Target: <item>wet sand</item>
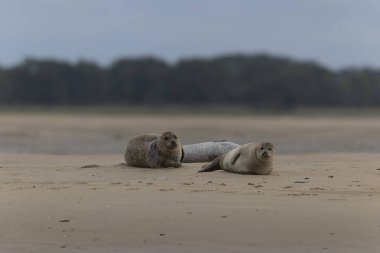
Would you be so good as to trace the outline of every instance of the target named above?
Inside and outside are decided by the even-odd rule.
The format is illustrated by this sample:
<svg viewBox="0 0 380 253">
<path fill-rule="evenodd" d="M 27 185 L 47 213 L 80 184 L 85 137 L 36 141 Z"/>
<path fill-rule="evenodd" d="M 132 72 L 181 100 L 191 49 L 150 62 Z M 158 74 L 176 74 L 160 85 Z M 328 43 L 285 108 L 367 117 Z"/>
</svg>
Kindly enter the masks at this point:
<svg viewBox="0 0 380 253">
<path fill-rule="evenodd" d="M 0 113 L 0 153 L 72 154 L 117 154 L 122 152 L 129 137 L 142 133 L 172 131 L 179 135 L 182 143 L 187 144 L 213 140 L 225 139 L 241 144 L 252 141 L 270 141 L 276 144 L 277 151 L 282 154 L 313 152 L 372 152 L 380 153 L 380 117 L 368 116 L 345 117 L 341 116 L 301 116 L 283 115 L 273 116 L 251 115 L 242 116 L 181 115 L 107 115 L 77 114 L 73 115 L 61 113 L 57 115 L 40 113 Z"/>
<path fill-rule="evenodd" d="M 289 252 L 380 252 L 380 155 L 369 148 L 362 151 L 344 150 L 345 144 L 371 146 L 370 138 L 355 142 L 367 134 L 373 134 L 373 144 L 379 139 L 376 127 L 380 120 L 372 118 L 360 122 L 360 118 L 328 119 L 299 118 L 298 124 L 292 117 L 230 118 L 198 118 L 194 116 L 177 122 L 173 130 L 181 133 L 188 142 L 207 140 L 207 129 L 210 138 L 226 135 L 235 141 L 249 139 L 259 133 L 268 133 L 259 139 L 278 139 L 283 152 L 278 152 L 274 172 L 270 176 L 238 175 L 221 171 L 209 173 L 195 173 L 203 164 L 185 164 L 180 169 L 145 169 L 128 167 L 123 164 L 122 146 L 119 153 L 114 150 L 118 142 L 123 143 L 130 134 L 168 127 L 168 122 L 157 116 L 132 118 L 98 116 L 78 117 L 41 115 L 39 119 L 9 115 L 1 115 L 0 139 L 16 140 L 25 145 L 21 150 L 14 150 L 2 142 L 0 160 L 0 252 Z M 331 148 L 323 142 L 326 130 L 343 143 Z M 99 143 L 114 138 L 115 142 L 105 143 L 106 149 L 86 149 L 86 145 Z M 285 133 L 280 129 L 291 128 L 293 123 L 305 131 Z M 294 144 L 301 150 L 302 145 L 308 152 L 298 152 L 285 148 Z M 297 134 L 304 136 L 303 140 L 289 141 Z M 212 131 L 222 120 L 225 124 Z M 64 149 L 55 146 L 67 139 L 63 143 Z M 77 155 L 72 154 L 72 146 L 76 147 Z M 49 147 L 51 152 L 46 151 L 42 143 Z M 339 132 L 340 125 L 348 125 Z M 69 142 L 76 137 L 76 145 Z M 233 124 L 237 119 L 244 124 Z M 272 122 L 271 127 L 264 127 L 268 122 Z M 24 134 L 24 140 L 16 134 Z M 260 130 L 252 134 L 251 129 Z M 311 143 L 309 138 L 315 139 L 315 143 Z"/>
</svg>

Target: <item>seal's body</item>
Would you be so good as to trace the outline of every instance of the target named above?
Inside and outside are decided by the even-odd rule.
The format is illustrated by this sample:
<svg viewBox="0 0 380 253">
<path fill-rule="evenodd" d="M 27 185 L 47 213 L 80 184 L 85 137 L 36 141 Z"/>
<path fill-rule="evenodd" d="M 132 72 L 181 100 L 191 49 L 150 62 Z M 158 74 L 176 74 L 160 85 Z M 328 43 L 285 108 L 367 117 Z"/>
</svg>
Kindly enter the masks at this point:
<svg viewBox="0 0 380 253">
<path fill-rule="evenodd" d="M 178 167 L 182 166 L 180 162 L 183 154 L 182 147 L 178 138 L 174 133 L 170 132 L 166 132 L 160 135 L 158 134 L 145 134 L 137 136 L 129 140 L 125 152 L 125 160 L 128 165 L 138 167 L 153 168 L 157 168 Z"/>
<path fill-rule="evenodd" d="M 231 151 L 224 155 L 217 158 L 210 163 L 204 166 L 199 172 L 208 172 L 218 170 L 223 170 L 235 173 L 244 174 L 248 174 L 267 175 L 271 173 L 273 169 L 274 147 L 271 143 L 266 142 L 257 144 L 255 143 L 251 143 L 245 144 Z"/>
<path fill-rule="evenodd" d="M 185 163 L 189 163 L 208 162 L 212 161 L 219 156 L 223 155 L 236 148 L 241 145 L 227 141 L 223 140 L 221 141 L 216 141 L 199 143 L 187 145 L 183 145 L 184 154 L 181 162 Z"/>
</svg>

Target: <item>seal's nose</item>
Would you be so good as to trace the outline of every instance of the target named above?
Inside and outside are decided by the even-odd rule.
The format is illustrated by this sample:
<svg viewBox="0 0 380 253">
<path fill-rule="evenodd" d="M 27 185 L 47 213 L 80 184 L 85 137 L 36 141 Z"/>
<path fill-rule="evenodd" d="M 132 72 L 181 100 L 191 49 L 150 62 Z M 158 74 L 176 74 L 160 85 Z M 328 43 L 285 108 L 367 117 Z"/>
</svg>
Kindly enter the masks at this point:
<svg viewBox="0 0 380 253">
<path fill-rule="evenodd" d="M 269 155 L 267 151 L 264 151 L 262 155 L 262 156 L 266 158 L 270 156 Z"/>
<path fill-rule="evenodd" d="M 174 141 L 171 141 L 171 145 L 172 147 L 176 147 L 177 145 L 178 144 Z"/>
</svg>

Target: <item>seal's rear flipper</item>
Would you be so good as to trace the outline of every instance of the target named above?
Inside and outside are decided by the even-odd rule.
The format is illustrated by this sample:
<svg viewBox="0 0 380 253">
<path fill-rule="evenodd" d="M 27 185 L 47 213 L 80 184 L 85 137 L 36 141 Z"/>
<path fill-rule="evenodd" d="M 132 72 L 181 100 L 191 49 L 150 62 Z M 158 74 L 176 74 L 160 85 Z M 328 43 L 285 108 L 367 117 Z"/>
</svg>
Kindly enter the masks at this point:
<svg viewBox="0 0 380 253">
<path fill-rule="evenodd" d="M 221 168 L 219 164 L 220 160 L 221 160 L 221 156 L 219 156 L 210 163 L 203 166 L 198 172 L 198 173 L 201 172 L 211 172 L 217 170 L 221 170 Z"/>
</svg>

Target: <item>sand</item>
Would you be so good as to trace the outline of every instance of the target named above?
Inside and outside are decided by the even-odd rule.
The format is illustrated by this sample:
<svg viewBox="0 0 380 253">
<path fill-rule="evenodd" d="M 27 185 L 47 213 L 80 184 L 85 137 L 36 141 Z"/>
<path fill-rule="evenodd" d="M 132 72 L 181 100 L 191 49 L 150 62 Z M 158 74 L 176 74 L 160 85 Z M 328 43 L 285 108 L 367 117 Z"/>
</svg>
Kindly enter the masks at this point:
<svg viewBox="0 0 380 253">
<path fill-rule="evenodd" d="M 87 116 L 81 122 L 80 117 L 43 115 L 37 120 L 32 116 L 0 115 L 0 140 L 13 140 L 26 145 L 16 151 L 13 145 L 1 144 L 0 165 L 0 252 L 170 252 L 380 252 L 380 156 L 376 151 L 372 153 L 370 137 L 358 144 L 369 148 L 358 151 L 344 150 L 344 142 L 355 146 L 355 133 L 362 129 L 366 130 L 366 134 L 374 134 L 372 140 L 378 140 L 376 125 L 380 120 L 373 118 L 364 119 L 359 125 L 360 118 L 347 119 L 324 118 L 318 126 L 312 124 L 313 118 L 297 118 L 303 139 L 295 141 L 311 152 L 300 152 L 285 148 L 295 142 L 286 142 L 296 133 L 290 133 L 291 137 L 280 131 L 278 124 L 283 123 L 283 128 L 291 128 L 291 124 L 297 125 L 296 119 L 291 117 L 262 117 L 260 122 L 255 118 L 235 118 L 264 133 L 268 139 L 280 140 L 282 152 L 278 152 L 273 174 L 268 176 L 240 175 L 221 171 L 209 173 L 195 173 L 203 164 L 186 164 L 180 169 L 145 169 L 128 167 L 123 164 L 122 151 L 115 152 L 116 144 L 124 141 L 130 134 L 153 127 L 146 124 L 153 121 L 158 129 L 165 128 L 166 123 L 157 117 L 121 117 Z M 193 116 L 175 126 L 174 130 L 187 134 L 186 141 L 206 140 L 204 131 L 223 121 L 227 125 L 210 132 L 210 137 L 217 138 L 225 133 L 229 137 L 248 137 L 253 134 L 240 124 L 235 127 L 231 118 L 207 118 Z M 337 133 L 340 125 L 345 122 L 347 126 L 335 137 L 343 142 L 333 147 L 323 144 L 316 136 L 324 130 Z M 86 149 L 86 145 L 110 141 L 105 151 L 98 148 Z M 278 122 L 271 127 L 264 128 L 264 122 Z M 315 138 L 316 142 L 308 145 L 307 138 Z M 47 152 L 41 145 L 46 144 L 53 152 Z M 55 146 L 63 139 L 64 149 Z M 77 137 L 76 146 L 69 141 Z M 72 154 L 72 145 L 78 154 Z M 307 135 L 307 129 L 315 129 Z M 192 121 L 193 127 L 186 128 Z M 127 126 L 125 133 L 120 129 Z"/>
</svg>

